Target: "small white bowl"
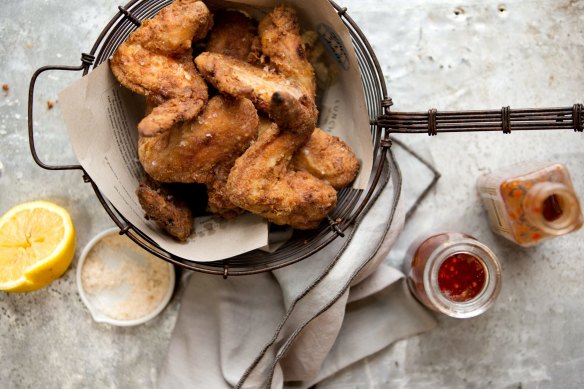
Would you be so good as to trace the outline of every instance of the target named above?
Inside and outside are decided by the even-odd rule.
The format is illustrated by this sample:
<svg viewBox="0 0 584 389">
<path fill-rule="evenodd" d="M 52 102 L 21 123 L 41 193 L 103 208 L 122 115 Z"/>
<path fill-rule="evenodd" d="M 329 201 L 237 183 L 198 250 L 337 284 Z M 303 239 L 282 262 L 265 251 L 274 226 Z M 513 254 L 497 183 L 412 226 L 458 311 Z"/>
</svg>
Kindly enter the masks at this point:
<svg viewBox="0 0 584 389">
<path fill-rule="evenodd" d="M 133 326 L 145 323 L 159 314 L 166 306 L 173 295 L 176 279 L 174 267 L 171 263 L 165 263 L 169 269 L 168 289 L 164 293 L 159 303 L 146 313 L 137 318 L 127 319 L 115 318 L 105 312 L 108 306 L 119 306 L 124 303 L 124 299 L 129 302 L 128 295 L 134 287 L 127 279 L 110 285 L 103 285 L 94 293 L 89 293 L 83 283 L 83 270 L 89 255 L 95 255 L 94 248 L 106 237 L 113 235 L 119 235 L 120 230 L 116 227 L 102 232 L 93 238 L 85 247 L 80 256 L 77 268 L 76 279 L 79 293 L 82 300 L 87 307 L 96 322 L 106 323 L 118 326 Z M 128 265 L 144 266 L 144 261 L 150 261 L 150 257 L 163 262 L 163 260 L 147 252 L 137 245 L 127 237 L 120 236 L 121 240 L 116 239 L 117 247 L 109 249 L 109 254 L 116 253 L 115 258 L 108 254 L 105 260 L 101 259 L 98 265 L 110 272 L 128 270 Z M 119 274 L 129 274 L 125 272 Z"/>
</svg>

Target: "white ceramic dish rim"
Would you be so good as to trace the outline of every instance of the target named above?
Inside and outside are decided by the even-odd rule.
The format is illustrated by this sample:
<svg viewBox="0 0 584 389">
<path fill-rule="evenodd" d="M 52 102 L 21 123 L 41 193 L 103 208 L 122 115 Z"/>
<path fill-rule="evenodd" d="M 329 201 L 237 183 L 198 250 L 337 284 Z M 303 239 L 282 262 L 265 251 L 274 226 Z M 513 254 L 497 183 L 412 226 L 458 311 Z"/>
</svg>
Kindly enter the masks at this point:
<svg viewBox="0 0 584 389">
<path fill-rule="evenodd" d="M 76 280 L 79 294 L 83 302 L 89 311 L 94 321 L 101 323 L 106 323 L 118 326 L 128 327 L 143 324 L 157 316 L 168 304 L 173 294 L 175 286 L 176 278 L 174 267 L 171 263 L 167 263 L 170 269 L 170 278 L 169 287 L 165 295 L 158 306 L 148 314 L 140 318 L 129 320 L 117 320 L 109 317 L 101 312 L 92 305 L 83 287 L 81 280 L 81 274 L 86 257 L 95 244 L 105 237 L 114 234 L 119 234 L 120 230 L 116 227 L 103 231 L 90 240 L 83 249 L 78 261 L 76 275 Z M 133 244 L 130 240 L 128 243 Z"/>
</svg>

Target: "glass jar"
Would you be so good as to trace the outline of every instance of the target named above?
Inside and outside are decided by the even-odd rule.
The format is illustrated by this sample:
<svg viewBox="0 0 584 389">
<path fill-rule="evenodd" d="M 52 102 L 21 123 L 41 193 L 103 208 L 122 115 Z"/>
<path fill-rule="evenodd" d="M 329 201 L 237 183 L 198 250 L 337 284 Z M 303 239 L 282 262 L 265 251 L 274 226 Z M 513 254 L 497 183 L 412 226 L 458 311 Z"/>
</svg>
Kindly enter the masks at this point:
<svg viewBox="0 0 584 389">
<path fill-rule="evenodd" d="M 470 235 L 456 232 L 437 233 L 411 246 L 406 264 L 406 272 L 410 289 L 415 297 L 428 308 L 455 318 L 468 318 L 476 316 L 486 311 L 495 302 L 501 287 L 501 268 L 498 260 L 494 253 L 486 246 Z"/>
<path fill-rule="evenodd" d="M 491 228 L 496 233 L 522 246 L 527 247 L 535 245 L 545 240 L 572 232 L 580 228 L 583 224 L 584 220 L 578 198 L 576 194 L 567 168 L 559 163 L 539 162 L 537 163 L 524 163 L 505 168 L 479 177 L 477 181 L 477 189 L 488 214 Z"/>
</svg>

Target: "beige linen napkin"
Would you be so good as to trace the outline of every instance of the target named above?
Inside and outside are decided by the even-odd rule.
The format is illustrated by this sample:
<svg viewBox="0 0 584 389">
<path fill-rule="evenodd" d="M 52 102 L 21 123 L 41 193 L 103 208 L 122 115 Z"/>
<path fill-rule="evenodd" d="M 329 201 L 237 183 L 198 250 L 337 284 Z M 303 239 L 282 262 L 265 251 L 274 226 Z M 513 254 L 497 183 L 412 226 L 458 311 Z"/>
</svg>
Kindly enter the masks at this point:
<svg viewBox="0 0 584 389">
<path fill-rule="evenodd" d="M 192 272 L 182 299 L 180 311 L 172 337 L 166 362 L 161 371 L 158 382 L 159 388 L 307 388 L 353 363 L 386 347 L 397 340 L 429 329 L 435 325 L 434 319 L 410 295 L 400 271 L 381 264 L 403 226 L 404 214 L 400 201 L 401 179 L 396 163 L 390 159 L 373 205 L 344 239 L 338 239 L 314 255 L 298 263 L 269 273 L 225 279 Z"/>
</svg>

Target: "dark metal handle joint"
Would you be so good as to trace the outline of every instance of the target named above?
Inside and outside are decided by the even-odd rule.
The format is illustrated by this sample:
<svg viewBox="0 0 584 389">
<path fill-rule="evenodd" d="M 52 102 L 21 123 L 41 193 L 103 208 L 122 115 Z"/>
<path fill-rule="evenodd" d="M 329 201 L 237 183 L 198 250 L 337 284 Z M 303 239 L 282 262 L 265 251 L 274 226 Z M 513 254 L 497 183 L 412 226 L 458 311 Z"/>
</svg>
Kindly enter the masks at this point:
<svg viewBox="0 0 584 389">
<path fill-rule="evenodd" d="M 574 103 L 572 115 L 573 113 L 573 119 L 574 131 L 577 132 L 583 132 L 583 117 L 582 113 L 583 109 L 583 105 L 581 104 L 575 104 Z"/>
<path fill-rule="evenodd" d="M 391 106 L 393 106 L 393 101 L 391 97 L 386 97 L 386 98 L 382 100 L 381 105 L 383 109 L 384 114 L 389 114 L 390 112 Z"/>
<path fill-rule="evenodd" d="M 339 225 L 341 221 L 340 219 L 334 220 L 329 216 L 327 216 L 327 218 L 329 225 L 333 232 L 335 232 L 338 236 L 342 237 L 346 236 L 345 235 L 338 225 Z"/>
<path fill-rule="evenodd" d="M 389 149 L 393 144 L 392 140 L 388 138 L 385 138 L 380 140 L 380 145 L 382 148 Z"/>
<path fill-rule="evenodd" d="M 511 134 L 511 125 L 510 108 L 508 105 L 507 107 L 503 107 L 501 111 L 501 122 L 503 134 Z"/>
<path fill-rule="evenodd" d="M 438 132 L 437 131 L 437 121 L 436 117 L 437 115 L 437 109 L 433 108 L 428 111 L 428 135 L 431 136 L 436 136 Z"/>
<path fill-rule="evenodd" d="M 141 21 L 138 19 L 130 12 L 125 8 L 121 6 L 118 6 L 118 10 L 129 20 L 135 25 L 138 27 L 141 25 Z"/>
</svg>

